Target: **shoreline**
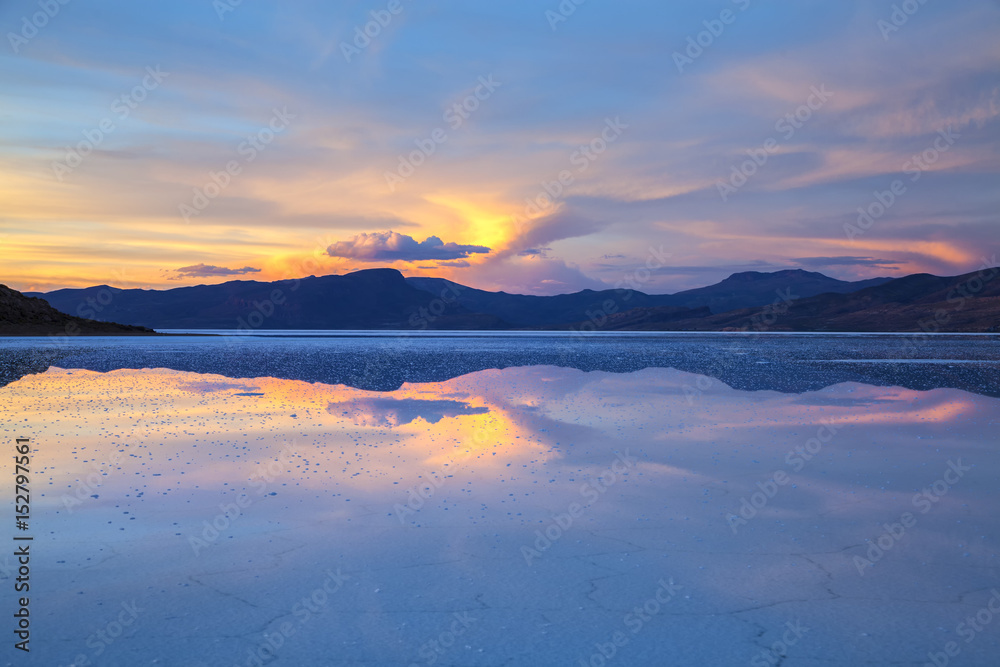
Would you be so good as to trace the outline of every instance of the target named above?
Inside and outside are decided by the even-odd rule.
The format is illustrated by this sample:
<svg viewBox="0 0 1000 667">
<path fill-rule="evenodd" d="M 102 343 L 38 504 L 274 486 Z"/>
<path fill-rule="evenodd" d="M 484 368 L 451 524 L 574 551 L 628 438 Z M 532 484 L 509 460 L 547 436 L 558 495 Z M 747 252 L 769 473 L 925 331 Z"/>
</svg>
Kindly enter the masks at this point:
<svg viewBox="0 0 1000 667">
<path fill-rule="evenodd" d="M 577 338 L 661 336 L 685 336 L 689 335 L 710 336 L 722 335 L 731 336 L 901 336 L 937 337 L 954 336 L 983 337 L 1000 337 L 1000 332 L 940 331 L 936 332 L 914 331 L 776 331 L 674 330 L 632 330 L 586 331 L 513 329 L 485 330 L 430 330 L 381 329 L 375 330 L 333 329 L 329 330 L 265 330 L 249 333 L 235 331 L 211 330 L 135 332 L 94 332 L 70 334 L 46 332 L 0 333 L 0 338 L 57 338 L 61 340 L 84 337 L 198 337 L 221 338 L 343 338 L 416 337 L 427 338 L 444 337 L 451 338 L 526 337 Z"/>
</svg>

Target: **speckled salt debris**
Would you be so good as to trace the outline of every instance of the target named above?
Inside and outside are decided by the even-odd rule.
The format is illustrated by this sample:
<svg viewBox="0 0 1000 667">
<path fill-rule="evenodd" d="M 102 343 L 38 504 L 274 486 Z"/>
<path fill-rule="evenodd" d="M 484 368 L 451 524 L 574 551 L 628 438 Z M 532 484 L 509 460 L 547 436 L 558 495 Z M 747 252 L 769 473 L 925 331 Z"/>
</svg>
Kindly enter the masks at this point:
<svg viewBox="0 0 1000 667">
<path fill-rule="evenodd" d="M 404 384 L 391 391 L 259 374 L 247 377 L 191 368 L 118 368 L 134 352 L 108 351 L 107 367 L 94 369 L 101 343 L 92 341 L 76 355 L 87 363 L 22 376 L 1 389 L 5 434 L 32 434 L 34 472 L 33 638 L 40 639 L 27 664 L 174 665 L 492 665 L 922 664 L 957 641 L 962 664 L 989 664 L 997 652 L 999 617 L 967 640 L 961 624 L 987 606 L 1000 583 L 997 421 L 1000 403 L 989 395 L 949 387 L 974 377 L 946 375 L 924 388 L 833 381 L 797 391 L 735 389 L 717 377 L 660 367 L 614 371 L 529 364 Z M 640 354 L 671 357 L 669 348 L 654 340 Z M 934 378 L 930 363 L 909 378 L 918 385 Z M 183 353 L 190 359 L 213 345 L 202 342 Z M 181 353 L 163 351 L 164 362 L 177 367 Z M 250 360 L 246 371 L 271 363 Z"/>
</svg>

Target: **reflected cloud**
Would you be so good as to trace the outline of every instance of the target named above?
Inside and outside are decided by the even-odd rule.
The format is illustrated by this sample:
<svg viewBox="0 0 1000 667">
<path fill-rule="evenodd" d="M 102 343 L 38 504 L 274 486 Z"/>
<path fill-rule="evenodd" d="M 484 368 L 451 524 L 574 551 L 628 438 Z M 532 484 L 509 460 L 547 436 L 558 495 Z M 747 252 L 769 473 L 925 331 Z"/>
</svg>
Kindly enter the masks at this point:
<svg viewBox="0 0 1000 667">
<path fill-rule="evenodd" d="M 223 381 L 210 381 L 196 380 L 188 382 L 182 382 L 177 385 L 178 390 L 199 393 L 207 393 L 232 390 L 237 389 L 246 392 L 251 392 L 258 388 L 255 386 L 250 386 L 245 383 L 239 383 Z"/>
<path fill-rule="evenodd" d="M 331 497 L 360 494 L 370 499 L 384 498 L 393 483 L 408 486 L 427 475 L 460 471 L 486 490 L 507 484 L 524 488 L 540 474 L 552 482 L 586 476 L 608 464 L 593 452 L 643 448 L 646 456 L 637 469 L 650 476 L 689 476 L 711 486 L 715 473 L 695 460 L 679 463 L 686 455 L 725 435 L 747 443 L 797 442 L 796 427 L 823 422 L 849 428 L 894 429 L 897 438 L 912 430 L 952 429 L 976 422 L 989 399 L 946 388 L 924 391 L 844 383 L 799 395 L 735 389 L 702 376 L 671 369 L 651 368 L 629 373 L 587 372 L 550 365 L 479 371 L 440 382 L 405 384 L 393 392 L 374 392 L 344 386 L 262 377 L 235 382 L 218 376 L 162 369 L 95 371 L 52 369 L 8 385 L 1 415 L 29 420 L 41 441 L 72 437 L 71 446 L 50 452 L 53 481 L 62 488 L 87 471 L 88 461 L 116 460 L 115 473 L 108 475 L 109 498 L 142 492 L 146 497 L 199 496 L 210 490 L 248 489 L 257 475 L 282 459 L 280 474 L 295 482 L 295 495 L 310 490 Z M 691 387 L 708 388 L 692 398 Z M 58 495 L 44 501 L 58 504 Z M 64 397 L 74 396 L 68 409 Z"/>
<path fill-rule="evenodd" d="M 932 581 L 916 562 L 937 562 L 956 578 L 941 582 L 940 603 L 956 605 L 956 591 L 980 590 L 997 552 L 994 490 L 998 460 L 993 429 L 1000 401 L 954 389 L 914 390 L 846 382 L 796 395 L 734 388 L 701 375 L 658 367 L 625 373 L 533 366 L 486 370 L 380 393 L 338 385 L 263 376 L 234 382 L 218 375 L 150 368 L 103 371 L 48 369 L 0 388 L 0 417 L 32 438 L 33 504 L 50 534 L 46 595 L 76 597 L 79 586 L 65 587 L 69 574 L 100 580 L 115 598 L 131 594 L 139 581 L 172 582 L 169 595 L 208 618 L 226 620 L 232 591 L 265 606 L 277 595 L 300 595 L 301 573 L 332 560 L 374 594 L 342 602 L 345 619 L 359 610 L 419 609 L 464 595 L 469 601 L 514 599 L 528 613 L 549 608 L 562 589 L 578 591 L 571 605 L 585 615 L 593 593 L 615 608 L 619 581 L 588 586 L 597 572 L 661 572 L 667 562 L 697 591 L 685 613 L 700 619 L 746 609 L 750 599 L 804 605 L 805 614 L 833 591 L 854 597 L 915 595 L 892 580 L 894 570 L 908 581 Z M 860 580 L 850 560 L 883 523 L 915 509 L 910 498 L 949 471 L 949 459 L 971 471 L 919 519 L 919 526 L 877 575 Z M 743 499 L 764 496 L 737 534 L 729 526 Z M 174 604 L 156 623 L 194 623 L 177 617 Z M 521 547 L 543 548 L 528 569 Z M 792 481 L 770 486 L 778 470 Z M 428 586 L 418 601 L 413 585 Z"/>
<path fill-rule="evenodd" d="M 473 407 L 466 403 L 452 400 L 435 400 L 376 398 L 360 398 L 352 401 L 332 403 L 328 404 L 327 411 L 331 414 L 345 416 L 358 425 L 382 427 L 396 427 L 410 423 L 419 418 L 430 424 L 435 424 L 445 418 L 489 413 L 489 407 Z"/>
</svg>

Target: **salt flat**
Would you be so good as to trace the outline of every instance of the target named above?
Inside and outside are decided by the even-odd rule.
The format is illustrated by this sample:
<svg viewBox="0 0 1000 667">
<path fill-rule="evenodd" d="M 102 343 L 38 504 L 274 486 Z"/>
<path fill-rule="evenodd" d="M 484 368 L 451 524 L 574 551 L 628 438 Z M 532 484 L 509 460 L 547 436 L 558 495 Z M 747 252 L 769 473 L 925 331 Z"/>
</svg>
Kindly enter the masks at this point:
<svg viewBox="0 0 1000 667">
<path fill-rule="evenodd" d="M 887 339 L 644 337 L 568 344 L 561 352 L 536 339 L 332 341 L 177 339 L 132 343 L 97 338 L 53 351 L 41 341 L 4 342 L 0 352 L 9 384 L 0 389 L 5 436 L 30 435 L 33 445 L 33 648 L 28 665 L 828 665 L 992 664 L 998 652 L 1000 599 L 997 339 L 943 338 L 924 347 L 924 359 L 964 361 L 956 365 L 894 363 L 900 349 Z"/>
</svg>

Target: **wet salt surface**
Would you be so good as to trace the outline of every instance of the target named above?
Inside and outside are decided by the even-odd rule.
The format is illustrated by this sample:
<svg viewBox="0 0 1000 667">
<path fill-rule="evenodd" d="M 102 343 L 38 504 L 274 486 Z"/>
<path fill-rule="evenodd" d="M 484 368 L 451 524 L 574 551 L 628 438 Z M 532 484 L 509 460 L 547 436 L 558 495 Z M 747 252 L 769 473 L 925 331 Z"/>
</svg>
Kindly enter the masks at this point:
<svg viewBox="0 0 1000 667">
<path fill-rule="evenodd" d="M 382 391 L 396 390 L 405 382 L 436 382 L 487 369 L 542 365 L 625 373 L 651 367 L 672 368 L 715 378 L 736 389 L 806 392 L 846 381 L 921 389 L 948 387 L 1000 397 L 1000 336 L 807 335 L 667 334 L 601 334 L 593 336 L 552 333 L 529 335 L 523 332 L 485 336 L 481 332 L 435 336 L 426 334 L 389 337 L 385 331 L 371 337 L 332 331 L 328 337 L 288 338 L 245 336 L 213 337 L 114 338 L 0 339 L 0 385 L 52 365 L 103 371 L 125 368 L 164 368 L 240 378 L 271 377 L 337 384 Z M 912 360 L 971 362 L 944 369 Z"/>
<path fill-rule="evenodd" d="M 942 339 L 926 346 L 925 359 L 957 359 L 961 368 L 890 363 L 901 351 L 882 339 L 660 340 L 652 337 L 625 344 L 576 344 L 564 355 L 535 340 L 362 342 L 178 339 L 162 342 L 89 339 L 55 351 L 26 340 L 3 342 L 0 357 L 8 385 L 0 389 L 4 434 L 32 437 L 32 652 L 17 665 L 313 665 L 771 665 L 921 664 L 953 647 L 952 664 L 994 664 L 1000 623 L 988 606 L 1000 584 L 996 372 L 998 349 L 995 339 Z M 850 356 L 875 363 L 834 364 Z M 381 392 L 367 385 L 406 383 Z"/>
</svg>

